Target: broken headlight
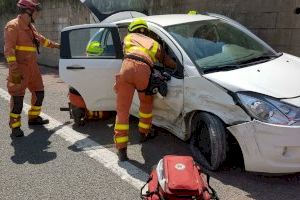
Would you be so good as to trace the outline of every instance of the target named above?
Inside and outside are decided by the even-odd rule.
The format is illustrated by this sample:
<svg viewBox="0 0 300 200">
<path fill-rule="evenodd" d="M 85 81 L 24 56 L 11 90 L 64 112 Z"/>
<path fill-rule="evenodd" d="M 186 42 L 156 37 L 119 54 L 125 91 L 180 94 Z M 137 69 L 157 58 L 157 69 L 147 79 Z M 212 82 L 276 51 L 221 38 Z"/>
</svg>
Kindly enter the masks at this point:
<svg viewBox="0 0 300 200">
<path fill-rule="evenodd" d="M 295 123 L 300 121 L 300 108 L 296 107 L 280 101 L 277 99 L 258 94 L 248 92 L 250 93 L 237 93 L 238 99 L 239 97 L 240 102 L 249 114 L 254 118 L 260 121 L 273 124 L 284 125 L 292 125 Z"/>
</svg>

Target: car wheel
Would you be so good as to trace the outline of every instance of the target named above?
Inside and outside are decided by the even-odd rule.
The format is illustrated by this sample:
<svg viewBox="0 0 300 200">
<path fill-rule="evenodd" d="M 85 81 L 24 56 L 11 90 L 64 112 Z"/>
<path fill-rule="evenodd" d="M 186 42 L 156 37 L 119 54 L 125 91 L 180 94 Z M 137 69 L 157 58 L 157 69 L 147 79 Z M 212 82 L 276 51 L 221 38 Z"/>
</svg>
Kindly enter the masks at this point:
<svg viewBox="0 0 300 200">
<path fill-rule="evenodd" d="M 190 147 L 193 155 L 196 161 L 201 165 L 209 170 L 217 170 L 219 166 L 223 163 L 226 157 L 226 138 L 224 125 L 220 119 L 208 113 L 198 113 L 193 117 L 192 124 L 193 127 L 190 142 Z"/>
<path fill-rule="evenodd" d="M 74 120 L 75 125 L 80 126 L 84 126 L 85 124 L 85 119 L 84 121 L 85 113 L 85 109 L 77 107 L 73 105 L 71 105 L 71 113 Z"/>
</svg>

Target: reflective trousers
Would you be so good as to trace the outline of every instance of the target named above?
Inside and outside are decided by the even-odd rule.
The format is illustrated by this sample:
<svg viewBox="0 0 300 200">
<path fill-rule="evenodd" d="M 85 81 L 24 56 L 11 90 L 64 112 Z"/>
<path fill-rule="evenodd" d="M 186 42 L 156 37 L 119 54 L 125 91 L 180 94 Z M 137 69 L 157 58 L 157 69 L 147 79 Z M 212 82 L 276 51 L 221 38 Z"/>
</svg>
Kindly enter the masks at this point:
<svg viewBox="0 0 300 200">
<path fill-rule="evenodd" d="M 120 73 L 116 77 L 116 83 L 114 87 L 117 95 L 116 102 L 117 113 L 115 126 L 114 139 L 115 144 L 117 149 L 121 149 L 127 147 L 128 140 L 129 122 L 129 111 L 131 106 L 134 93 L 136 89 L 141 90 L 145 89 L 148 85 L 149 78 L 151 73 L 150 67 L 143 62 L 137 61 L 130 59 L 124 59 Z M 153 96 L 145 95 L 145 93 L 139 92 L 138 94 L 140 102 L 139 115 L 139 130 L 140 134 L 148 134 L 150 130 L 152 121 Z"/>
<path fill-rule="evenodd" d="M 18 63 L 18 69 L 21 75 L 22 75 L 22 79 L 21 84 L 15 84 L 7 80 L 7 84 L 8 91 L 11 96 L 10 105 L 10 117 L 9 124 L 11 128 L 16 128 L 21 126 L 21 114 L 23 106 L 23 98 L 25 94 L 25 89 L 26 91 L 27 87 L 32 94 L 31 103 L 31 108 L 28 113 L 28 118 L 33 119 L 39 116 L 41 111 L 41 108 L 44 96 L 44 87 L 41 75 L 36 59 L 31 59 L 26 62 L 22 63 Z M 9 76 L 13 73 L 9 72 Z M 12 79 L 8 76 L 8 80 Z"/>
</svg>

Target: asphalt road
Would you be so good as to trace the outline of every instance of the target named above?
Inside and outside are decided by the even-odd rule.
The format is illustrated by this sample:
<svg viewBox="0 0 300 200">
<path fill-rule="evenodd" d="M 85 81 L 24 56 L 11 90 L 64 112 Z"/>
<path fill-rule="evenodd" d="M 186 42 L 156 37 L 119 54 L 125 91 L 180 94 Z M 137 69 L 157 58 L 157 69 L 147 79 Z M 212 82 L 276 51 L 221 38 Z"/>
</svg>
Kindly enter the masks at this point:
<svg viewBox="0 0 300 200">
<path fill-rule="evenodd" d="M 168 132 L 161 130 L 157 137 L 143 144 L 138 144 L 137 129 L 137 119 L 131 119 L 130 145 L 128 151 L 130 161 L 124 164 L 117 162 L 112 138 L 114 117 L 107 120 L 89 122 L 83 127 L 75 127 L 67 112 L 60 112 L 59 108 L 67 105 L 67 98 L 68 86 L 59 79 L 58 70 L 41 66 L 46 94 L 42 112 L 51 119 L 51 124 L 45 127 L 29 128 L 26 123 L 27 117 L 23 111 L 22 115 L 23 129 L 26 137 L 20 138 L 11 138 L 8 125 L 9 103 L 5 92 L 6 88 L 6 78 L 8 70 L 1 59 L 0 64 L 0 131 L 0 199 L 12 200 L 17 199 L 118 199 L 126 200 L 139 199 L 139 187 L 145 180 L 146 176 L 163 155 L 170 154 L 190 155 L 188 143 L 183 142 Z M 220 199 L 256 199 L 260 200 L 279 199 L 300 199 L 300 174 L 295 174 L 280 176 L 269 176 L 245 172 L 241 166 L 228 162 L 220 171 L 211 173 L 212 178 L 211 183 L 218 193 Z M 25 98 L 25 103 L 30 105 L 30 96 L 28 92 Z"/>
</svg>

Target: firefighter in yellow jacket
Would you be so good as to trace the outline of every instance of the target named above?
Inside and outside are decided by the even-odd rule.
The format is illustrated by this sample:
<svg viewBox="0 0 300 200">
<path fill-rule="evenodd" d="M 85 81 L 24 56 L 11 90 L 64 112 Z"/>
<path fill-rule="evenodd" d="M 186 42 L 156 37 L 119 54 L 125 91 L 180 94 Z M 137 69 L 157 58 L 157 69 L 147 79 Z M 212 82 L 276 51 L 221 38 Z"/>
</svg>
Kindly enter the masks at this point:
<svg viewBox="0 0 300 200">
<path fill-rule="evenodd" d="M 31 104 L 31 108 L 28 113 L 28 125 L 41 125 L 49 123 L 49 121 L 40 117 L 41 108 L 44 96 L 44 88 L 42 79 L 38 64 L 37 63 L 37 54 L 40 43 L 43 47 L 55 48 L 59 48 L 60 45 L 47 39 L 39 33 L 37 31 L 33 24 L 38 15 L 38 11 L 40 10 L 40 4 L 35 0 L 19 0 L 17 4 L 20 13 L 17 17 L 6 24 L 4 32 L 4 39 L 5 41 L 4 52 L 9 68 L 9 74 L 7 80 L 7 85 L 8 91 L 11 96 L 10 107 L 11 107 L 10 114 L 10 119 L 9 123 L 12 130 L 12 135 L 18 137 L 22 137 L 25 133 L 20 129 L 21 125 L 21 117 L 20 115 L 22 111 L 24 97 L 26 88 L 28 88 L 32 94 Z"/>
<path fill-rule="evenodd" d="M 147 36 L 149 32 L 147 24 L 145 20 L 138 18 L 131 23 L 128 28 L 129 33 L 124 40 L 124 49 L 123 49 L 125 57 L 120 72 L 116 76 L 116 83 L 114 87 L 117 95 L 116 105 L 117 111 L 114 139 L 116 147 L 118 150 L 118 156 L 120 161 L 128 160 L 127 153 L 128 134 L 129 126 L 129 112 L 135 90 L 141 91 L 147 88 L 153 64 L 158 61 L 171 68 L 175 68 L 176 64 L 172 59 L 167 56 L 157 41 Z M 140 118 L 139 123 L 140 142 L 144 141 L 148 138 L 152 120 L 153 96 L 147 95 L 143 92 L 139 92 L 138 94 L 140 102 L 139 117 Z"/>
</svg>

